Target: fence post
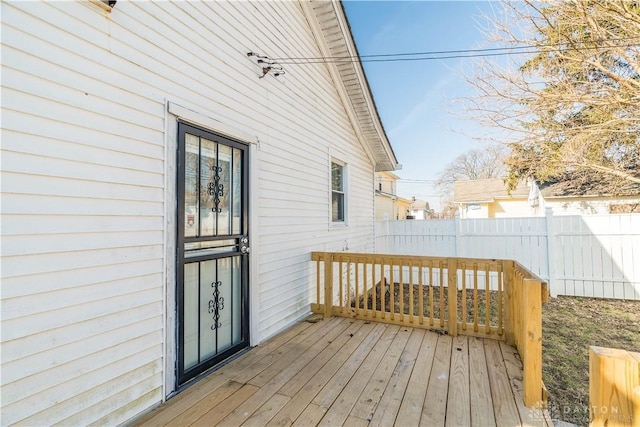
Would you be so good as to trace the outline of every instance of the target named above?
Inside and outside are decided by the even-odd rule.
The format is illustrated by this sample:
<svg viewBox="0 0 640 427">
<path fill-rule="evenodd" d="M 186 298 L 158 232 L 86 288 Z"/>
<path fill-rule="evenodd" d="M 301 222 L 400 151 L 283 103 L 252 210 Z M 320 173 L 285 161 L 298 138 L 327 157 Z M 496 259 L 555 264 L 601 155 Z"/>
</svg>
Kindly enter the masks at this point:
<svg viewBox="0 0 640 427">
<path fill-rule="evenodd" d="M 328 318 L 332 316 L 333 296 L 333 253 L 325 253 L 324 262 L 325 271 L 324 272 L 324 318 Z"/>
<path fill-rule="evenodd" d="M 460 211 L 456 211 L 454 220 L 455 228 L 455 249 L 454 256 L 459 257 L 463 256 L 462 252 L 463 252 L 462 244 L 461 227 L 461 216 Z"/>
<path fill-rule="evenodd" d="M 521 353 L 523 365 L 524 376 L 523 381 L 525 406 L 532 407 L 542 401 L 542 324 L 541 281 L 532 279 L 524 279 L 523 284 L 523 305 L 524 309 L 523 316 L 524 338 L 522 343 L 523 349 Z"/>
<path fill-rule="evenodd" d="M 589 351 L 589 369 L 590 397 L 589 401 L 590 425 L 594 427 L 608 426 L 633 426 L 640 422 L 640 353 L 629 352 L 624 350 L 590 346 Z"/>
<path fill-rule="evenodd" d="M 549 288 L 552 296 L 557 298 L 558 292 L 555 286 L 555 257 L 554 253 L 555 237 L 553 223 L 553 209 L 550 207 L 546 207 L 545 212 L 546 225 L 547 243 L 547 252 L 548 274 L 549 275 L 548 282 Z"/>
<path fill-rule="evenodd" d="M 447 258 L 448 284 L 448 332 L 450 336 L 457 336 L 457 319 L 458 321 L 457 312 L 458 308 L 457 293 L 457 259 L 453 258 Z"/>
</svg>

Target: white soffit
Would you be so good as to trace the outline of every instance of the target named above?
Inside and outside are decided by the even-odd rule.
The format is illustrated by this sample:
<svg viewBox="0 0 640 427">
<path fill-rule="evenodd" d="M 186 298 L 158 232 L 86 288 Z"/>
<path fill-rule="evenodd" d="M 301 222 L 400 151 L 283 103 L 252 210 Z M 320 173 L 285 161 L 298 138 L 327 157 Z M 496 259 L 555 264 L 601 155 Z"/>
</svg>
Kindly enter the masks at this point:
<svg viewBox="0 0 640 427">
<path fill-rule="evenodd" d="M 351 119 L 358 132 L 359 136 L 367 146 L 375 164 L 375 171 L 391 171 L 401 169 L 399 165 L 381 122 L 360 61 L 346 61 L 344 62 L 330 62 L 326 65 L 333 69 L 332 75 L 337 75 L 339 81 L 336 81 L 342 96 Z M 319 42 L 325 45 L 320 47 L 325 57 L 357 57 L 358 55 L 341 3 L 336 0 L 309 0 L 304 2 L 305 11 L 312 14 L 315 21 L 311 26 L 314 31 Z"/>
</svg>

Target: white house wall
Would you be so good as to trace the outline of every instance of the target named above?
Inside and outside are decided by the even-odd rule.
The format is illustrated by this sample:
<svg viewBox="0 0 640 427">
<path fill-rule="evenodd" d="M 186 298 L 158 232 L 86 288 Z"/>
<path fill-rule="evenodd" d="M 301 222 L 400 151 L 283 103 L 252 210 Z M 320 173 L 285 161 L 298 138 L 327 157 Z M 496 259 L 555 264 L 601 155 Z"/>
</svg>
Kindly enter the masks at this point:
<svg viewBox="0 0 640 427">
<path fill-rule="evenodd" d="M 640 204 L 640 198 L 636 197 L 599 198 L 571 198 L 550 198 L 544 200 L 544 206 L 552 208 L 555 215 L 583 215 L 606 214 L 610 214 L 610 206 L 615 205 L 621 205 L 628 204 L 635 205 Z"/>
<path fill-rule="evenodd" d="M 176 344 L 166 339 L 164 304 L 171 313 L 173 302 L 164 298 L 175 287 L 170 244 L 173 231 L 164 225 L 173 223 L 175 199 L 165 198 L 166 186 L 174 187 L 172 171 L 176 137 L 165 133 L 165 128 L 175 130 L 174 117 L 165 110 L 169 100 L 255 137 L 254 163 L 254 229 L 252 253 L 258 273 L 251 278 L 258 319 L 257 343 L 309 312 L 310 256 L 311 250 L 373 251 L 373 165 L 358 142 L 325 65 L 286 66 L 286 75 L 259 79 L 260 69 L 245 53 L 253 51 L 273 57 L 321 56 L 299 4 L 292 2 L 119 2 L 110 14 L 92 2 L 2 2 L 2 316 L 2 424 L 120 424 L 158 403 L 172 390 L 165 390 L 165 350 Z M 348 187 L 348 226 L 330 227 L 330 158 L 346 162 Z"/>
<path fill-rule="evenodd" d="M 527 200 L 519 199 L 521 200 L 496 200 L 490 209 L 493 213 L 493 217 L 498 218 L 526 217 L 533 216 L 539 216 L 543 214 L 535 215 L 535 211 L 534 208 L 530 206 Z"/>
</svg>

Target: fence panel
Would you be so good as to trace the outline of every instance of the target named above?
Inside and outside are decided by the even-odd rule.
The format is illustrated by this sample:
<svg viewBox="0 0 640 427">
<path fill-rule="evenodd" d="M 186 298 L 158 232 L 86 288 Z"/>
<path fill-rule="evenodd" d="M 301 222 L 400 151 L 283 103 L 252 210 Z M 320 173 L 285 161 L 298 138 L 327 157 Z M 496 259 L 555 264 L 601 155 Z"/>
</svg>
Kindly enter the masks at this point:
<svg viewBox="0 0 640 427">
<path fill-rule="evenodd" d="M 576 216 L 553 216 L 549 210 L 546 217 L 432 220 L 414 221 L 391 221 L 381 222 L 376 225 L 376 252 L 388 254 L 499 259 L 514 259 L 538 276 L 549 282 L 552 296 L 563 295 L 640 300 L 640 214 L 623 214 Z"/>
<path fill-rule="evenodd" d="M 524 265 L 532 272 L 547 281 L 549 277 L 547 250 L 547 240 L 546 219 L 542 217 L 525 218 L 468 219 L 460 221 L 460 233 L 461 247 L 458 251 L 458 256 L 464 257 L 513 259 Z"/>
<path fill-rule="evenodd" d="M 440 220 L 418 221 L 409 220 L 405 221 L 383 221 L 377 223 L 376 228 L 376 252 L 380 253 L 446 257 L 455 255 L 456 247 L 456 237 L 455 222 L 451 220 Z"/>
<path fill-rule="evenodd" d="M 556 286 L 561 294 L 623 299 L 640 299 L 640 215 L 624 215 L 560 216 L 553 218 L 553 243 L 558 255 L 555 259 L 554 265 Z"/>
</svg>

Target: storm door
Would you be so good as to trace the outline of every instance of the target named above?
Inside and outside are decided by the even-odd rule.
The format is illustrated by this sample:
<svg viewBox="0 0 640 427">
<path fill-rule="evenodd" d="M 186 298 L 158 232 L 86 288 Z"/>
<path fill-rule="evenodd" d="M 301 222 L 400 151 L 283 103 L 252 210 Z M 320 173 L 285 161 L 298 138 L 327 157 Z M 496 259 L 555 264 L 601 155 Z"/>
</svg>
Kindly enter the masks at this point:
<svg viewBox="0 0 640 427">
<path fill-rule="evenodd" d="M 248 251 L 248 178 L 246 146 L 223 137 L 180 122 L 178 129 L 179 150 L 178 154 L 177 271 L 177 304 L 178 340 L 177 381 L 181 385 L 249 345 Z"/>
</svg>

